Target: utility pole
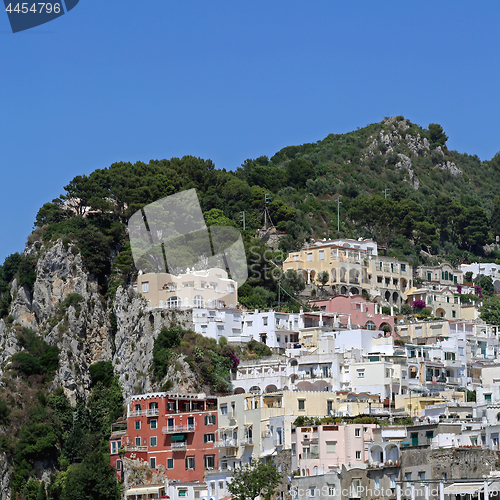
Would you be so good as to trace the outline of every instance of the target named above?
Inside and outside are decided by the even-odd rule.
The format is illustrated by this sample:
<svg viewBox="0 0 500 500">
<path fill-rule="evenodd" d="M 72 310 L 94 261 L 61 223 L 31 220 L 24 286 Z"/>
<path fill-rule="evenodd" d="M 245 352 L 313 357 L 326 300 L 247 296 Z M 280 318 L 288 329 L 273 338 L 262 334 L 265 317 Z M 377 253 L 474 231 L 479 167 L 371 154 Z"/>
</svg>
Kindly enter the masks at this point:
<svg viewBox="0 0 500 500">
<path fill-rule="evenodd" d="M 267 207 L 268 201 L 271 195 L 266 193 L 265 196 L 265 207 L 264 214 L 265 220 L 264 229 L 267 230 Z"/>
<path fill-rule="evenodd" d="M 340 230 L 340 208 L 341 200 L 340 202 L 341 195 L 339 195 L 337 199 L 338 211 L 337 209 L 338 215 L 338 233 Z"/>
<path fill-rule="evenodd" d="M 245 212 L 243 211 L 239 213 L 240 217 L 240 221 L 242 221 L 243 225 L 243 231 L 245 231 Z"/>
<path fill-rule="evenodd" d="M 381 192 L 385 193 L 384 194 L 384 198 L 386 199 L 387 197 L 387 193 L 391 190 L 387 188 Z"/>
</svg>

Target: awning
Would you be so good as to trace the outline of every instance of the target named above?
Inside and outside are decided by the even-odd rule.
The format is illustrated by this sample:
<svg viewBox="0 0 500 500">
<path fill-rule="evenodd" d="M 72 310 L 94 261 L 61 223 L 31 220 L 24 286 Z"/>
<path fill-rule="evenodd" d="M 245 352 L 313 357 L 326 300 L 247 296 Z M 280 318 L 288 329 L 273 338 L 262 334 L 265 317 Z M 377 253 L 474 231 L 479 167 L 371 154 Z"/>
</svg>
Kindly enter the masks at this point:
<svg viewBox="0 0 500 500">
<path fill-rule="evenodd" d="M 484 486 L 484 481 L 479 483 L 473 482 L 475 483 L 454 483 L 444 488 L 444 494 L 448 494 L 461 495 L 470 494 L 472 495 L 483 490 Z"/>
<path fill-rule="evenodd" d="M 138 486 L 130 489 L 125 492 L 126 496 L 131 496 L 148 494 L 152 494 L 154 493 L 159 494 L 160 490 L 164 490 L 165 486 L 163 485 L 159 485 L 161 486 Z"/>
<path fill-rule="evenodd" d="M 174 442 L 182 442 L 186 440 L 186 435 L 184 434 L 177 434 L 171 436 L 171 441 Z"/>
<path fill-rule="evenodd" d="M 271 455 L 276 451 L 275 448 L 273 448 L 269 450 L 264 450 L 266 451 L 262 452 L 260 456 L 262 457 L 266 457 Z"/>
</svg>

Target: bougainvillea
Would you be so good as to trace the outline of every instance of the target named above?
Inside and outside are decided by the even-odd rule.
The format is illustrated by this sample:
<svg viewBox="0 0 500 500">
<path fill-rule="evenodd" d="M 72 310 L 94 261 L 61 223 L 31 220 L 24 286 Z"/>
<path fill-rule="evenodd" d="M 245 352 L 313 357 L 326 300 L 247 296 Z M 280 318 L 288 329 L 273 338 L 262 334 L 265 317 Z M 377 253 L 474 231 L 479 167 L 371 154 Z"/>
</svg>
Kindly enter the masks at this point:
<svg viewBox="0 0 500 500">
<path fill-rule="evenodd" d="M 457 290 L 460 295 L 462 292 L 462 287 L 460 284 L 457 286 Z"/>
<path fill-rule="evenodd" d="M 241 360 L 237 357 L 232 348 L 226 346 L 221 350 L 221 355 L 222 355 L 229 358 L 231 362 L 231 368 L 232 370 L 236 370 Z"/>
<path fill-rule="evenodd" d="M 481 292 L 481 287 L 479 286 L 475 286 L 476 294 L 477 294 L 479 298 L 484 298 L 484 297 Z"/>
<path fill-rule="evenodd" d="M 412 303 L 412 307 L 417 310 L 420 310 L 426 307 L 426 303 L 422 300 L 416 300 Z"/>
</svg>

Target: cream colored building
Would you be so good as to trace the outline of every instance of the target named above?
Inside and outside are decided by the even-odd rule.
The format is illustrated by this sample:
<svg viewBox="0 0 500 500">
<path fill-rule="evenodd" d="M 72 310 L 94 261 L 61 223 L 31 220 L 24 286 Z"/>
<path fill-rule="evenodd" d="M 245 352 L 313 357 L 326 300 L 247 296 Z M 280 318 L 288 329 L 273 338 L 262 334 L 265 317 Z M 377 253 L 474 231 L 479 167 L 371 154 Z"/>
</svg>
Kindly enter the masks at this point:
<svg viewBox="0 0 500 500">
<path fill-rule="evenodd" d="M 436 317 L 451 319 L 461 319 L 461 310 L 460 297 L 454 295 L 453 291 L 447 287 L 440 290 L 432 290 L 424 288 L 413 288 L 407 292 L 408 302 L 410 306 L 415 300 L 421 300 L 426 303 L 426 307 L 432 309 L 432 314 Z"/>
<path fill-rule="evenodd" d="M 219 450 L 219 461 L 221 468 L 237 466 L 241 463 L 248 463 L 253 459 L 271 457 L 278 449 L 291 449 L 291 434 L 292 424 L 298 416 L 317 417 L 324 417 L 334 410 L 337 398 L 335 393 L 322 391 L 311 392 L 307 391 L 281 391 L 267 394 L 242 394 L 220 397 L 218 399 L 219 408 L 218 419 L 219 430 L 215 445 Z"/>
<path fill-rule="evenodd" d="M 184 308 L 222 308 L 226 307 L 233 308 L 237 305 L 237 283 L 233 280 L 229 279 L 226 271 L 221 269 L 213 268 L 206 270 L 189 272 L 178 276 L 167 273 L 148 273 L 139 275 L 137 279 L 137 291 L 146 298 L 149 307 L 173 309 Z"/>
<path fill-rule="evenodd" d="M 401 262 L 393 258 L 377 255 L 376 243 L 372 242 L 373 246 L 371 251 L 356 244 L 355 240 L 336 240 L 331 242 L 308 247 L 298 252 L 290 253 L 283 264 L 283 271 L 292 269 L 300 273 L 308 283 L 314 283 L 320 272 L 327 271 L 329 278 L 326 286 L 335 286 L 337 292 L 344 295 L 353 294 L 361 294 L 363 289 L 367 290 L 373 298 L 378 296 L 387 304 L 400 306 L 406 299 L 406 292 L 412 283 L 412 267 L 406 262 Z"/>
</svg>

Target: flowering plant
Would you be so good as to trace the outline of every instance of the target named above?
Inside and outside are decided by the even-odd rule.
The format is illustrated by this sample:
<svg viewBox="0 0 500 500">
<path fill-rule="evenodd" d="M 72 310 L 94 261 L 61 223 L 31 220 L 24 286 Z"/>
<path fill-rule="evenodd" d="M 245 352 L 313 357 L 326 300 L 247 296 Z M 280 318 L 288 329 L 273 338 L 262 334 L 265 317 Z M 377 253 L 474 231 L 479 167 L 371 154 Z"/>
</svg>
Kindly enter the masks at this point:
<svg viewBox="0 0 500 500">
<path fill-rule="evenodd" d="M 425 308 L 426 307 L 426 303 L 422 300 L 416 300 L 412 303 L 412 307 L 417 310 L 420 310 Z"/>
</svg>

